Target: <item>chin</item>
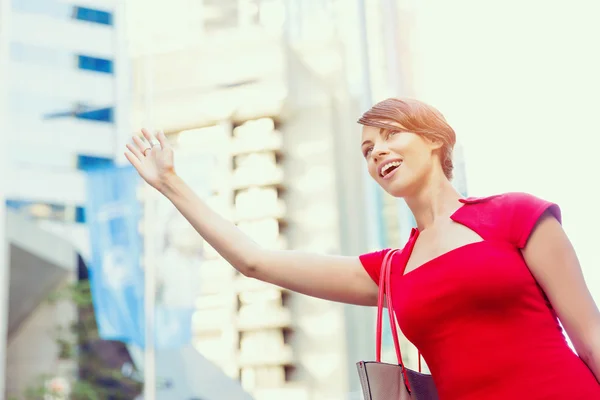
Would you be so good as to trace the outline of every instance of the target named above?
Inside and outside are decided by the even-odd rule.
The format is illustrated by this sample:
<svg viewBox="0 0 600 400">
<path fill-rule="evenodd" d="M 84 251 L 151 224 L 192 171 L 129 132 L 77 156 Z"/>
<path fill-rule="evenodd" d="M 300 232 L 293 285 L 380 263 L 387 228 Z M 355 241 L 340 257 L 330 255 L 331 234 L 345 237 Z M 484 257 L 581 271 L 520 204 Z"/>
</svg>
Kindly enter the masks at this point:
<svg viewBox="0 0 600 400">
<path fill-rule="evenodd" d="M 394 197 L 399 198 L 403 198 L 407 196 L 411 191 L 411 186 L 413 185 L 408 185 L 404 182 L 386 182 L 383 184 L 379 181 L 380 186 L 389 194 Z"/>
<path fill-rule="evenodd" d="M 397 188 L 391 189 L 387 188 L 389 189 L 385 189 L 386 192 L 392 196 L 396 198 L 404 198 L 408 196 L 409 191 L 405 189 L 401 188 Z"/>
<path fill-rule="evenodd" d="M 420 178 L 415 175 L 409 177 L 405 175 L 403 176 L 398 176 L 394 177 L 389 181 L 379 181 L 380 186 L 389 194 L 394 197 L 399 198 L 404 198 L 412 196 L 416 193 L 420 191 L 424 178 Z"/>
</svg>

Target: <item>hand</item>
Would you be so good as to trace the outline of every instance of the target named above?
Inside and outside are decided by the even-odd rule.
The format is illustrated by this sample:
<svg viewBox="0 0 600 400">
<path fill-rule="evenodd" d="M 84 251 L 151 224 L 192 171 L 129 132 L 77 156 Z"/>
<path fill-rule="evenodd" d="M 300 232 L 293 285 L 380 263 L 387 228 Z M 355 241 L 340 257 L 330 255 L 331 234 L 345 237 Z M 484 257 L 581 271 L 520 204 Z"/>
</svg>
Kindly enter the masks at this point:
<svg viewBox="0 0 600 400">
<path fill-rule="evenodd" d="M 132 137 L 134 144 L 126 144 L 128 151 L 125 152 L 125 156 L 134 167 L 142 178 L 153 187 L 160 191 L 162 185 L 168 177 L 175 174 L 174 167 L 174 152 L 162 130 L 156 136 L 156 140 L 146 129 L 142 129 L 142 133 L 146 141 L 137 136 Z"/>
</svg>

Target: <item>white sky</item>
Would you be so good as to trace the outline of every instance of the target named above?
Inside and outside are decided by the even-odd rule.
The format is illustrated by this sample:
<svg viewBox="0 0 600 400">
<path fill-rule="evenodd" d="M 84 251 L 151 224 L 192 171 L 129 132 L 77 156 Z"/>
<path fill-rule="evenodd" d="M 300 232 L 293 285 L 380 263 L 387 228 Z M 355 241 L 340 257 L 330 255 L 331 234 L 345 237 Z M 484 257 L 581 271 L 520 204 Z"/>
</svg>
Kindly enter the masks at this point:
<svg viewBox="0 0 600 400">
<path fill-rule="evenodd" d="M 420 98 L 437 106 L 452 123 L 465 147 L 470 195 L 482 195 L 508 191 L 525 191 L 558 203 L 563 211 L 564 227 L 575 245 L 587 279 L 596 298 L 600 303 L 600 214 L 597 176 L 600 171 L 596 159 L 600 143 L 600 22 L 600 3 L 593 0 L 556 1 L 508 0 L 502 2 L 424 0 L 413 3 L 417 14 L 417 28 L 412 41 L 416 64 L 416 88 Z"/>
</svg>

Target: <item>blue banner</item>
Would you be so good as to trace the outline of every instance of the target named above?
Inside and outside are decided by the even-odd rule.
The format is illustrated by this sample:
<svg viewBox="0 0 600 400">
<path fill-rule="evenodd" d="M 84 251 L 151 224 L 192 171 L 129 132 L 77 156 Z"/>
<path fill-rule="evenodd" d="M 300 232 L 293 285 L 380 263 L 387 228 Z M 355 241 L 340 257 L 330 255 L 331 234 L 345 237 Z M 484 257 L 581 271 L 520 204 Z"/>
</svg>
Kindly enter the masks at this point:
<svg viewBox="0 0 600 400">
<path fill-rule="evenodd" d="M 92 168 L 88 172 L 86 218 L 90 232 L 91 254 L 89 277 L 100 338 L 107 340 L 117 340 L 141 347 L 145 347 L 144 273 L 141 262 L 143 252 L 142 237 L 139 230 L 143 206 L 136 196 L 140 181 L 137 172 L 131 167 L 109 167 Z M 155 314 L 155 347 L 160 349 L 181 347 L 191 342 L 192 332 L 191 322 L 194 309 L 193 296 L 186 296 L 178 302 L 163 302 L 164 293 L 186 293 L 183 283 L 198 286 L 190 273 L 182 275 L 181 271 L 189 270 L 181 260 L 171 258 L 168 271 L 160 267 L 167 253 L 163 248 L 155 248 L 160 252 L 151 267 L 165 272 L 158 275 Z M 148 245 L 153 245 L 154 233 L 144 241 Z M 154 230 L 162 230 L 158 222 Z M 197 270 L 197 264 L 190 269 Z"/>
<path fill-rule="evenodd" d="M 139 180 L 136 170 L 132 168 L 107 167 L 87 170 L 87 194 L 86 217 L 90 236 L 91 254 L 89 275 L 93 301 L 100 337 L 106 340 L 117 340 L 144 346 L 144 274 L 141 268 L 142 240 L 138 229 L 141 216 L 141 206 L 136 194 Z"/>
</svg>

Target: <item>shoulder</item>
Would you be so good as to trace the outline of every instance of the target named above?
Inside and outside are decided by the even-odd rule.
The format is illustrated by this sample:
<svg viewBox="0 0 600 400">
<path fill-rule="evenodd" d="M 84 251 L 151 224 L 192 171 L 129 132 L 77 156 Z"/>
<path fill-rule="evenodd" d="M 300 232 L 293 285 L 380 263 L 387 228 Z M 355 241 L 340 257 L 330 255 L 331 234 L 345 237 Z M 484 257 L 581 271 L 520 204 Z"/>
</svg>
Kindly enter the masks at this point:
<svg viewBox="0 0 600 400">
<path fill-rule="evenodd" d="M 480 224 L 483 229 L 487 229 L 492 236 L 509 241 L 519 248 L 523 248 L 539 219 L 546 213 L 552 216 L 561 222 L 562 218 L 561 211 L 557 204 L 525 192 L 510 192 L 484 197 L 469 197 L 460 201 L 465 204 L 464 208 L 467 215 L 475 219 L 475 224 Z"/>
<path fill-rule="evenodd" d="M 379 284 L 380 273 L 381 267 L 385 257 L 392 249 L 389 248 L 360 255 L 359 259 L 363 267 L 368 274 L 375 283 Z"/>
<path fill-rule="evenodd" d="M 466 205 L 474 205 L 478 208 L 487 213 L 497 213 L 501 216 L 507 216 L 507 214 L 522 214 L 531 212 L 536 213 L 543 212 L 547 210 L 551 212 L 557 219 L 561 220 L 561 211 L 557 204 L 528 193 L 522 192 L 510 192 L 484 197 L 470 197 L 459 200 Z"/>
<path fill-rule="evenodd" d="M 375 283 L 379 285 L 383 263 L 391 262 L 395 263 L 397 259 L 396 256 L 403 251 L 400 249 L 392 249 L 389 248 L 380 250 L 360 255 L 359 259 L 364 269 Z"/>
</svg>

